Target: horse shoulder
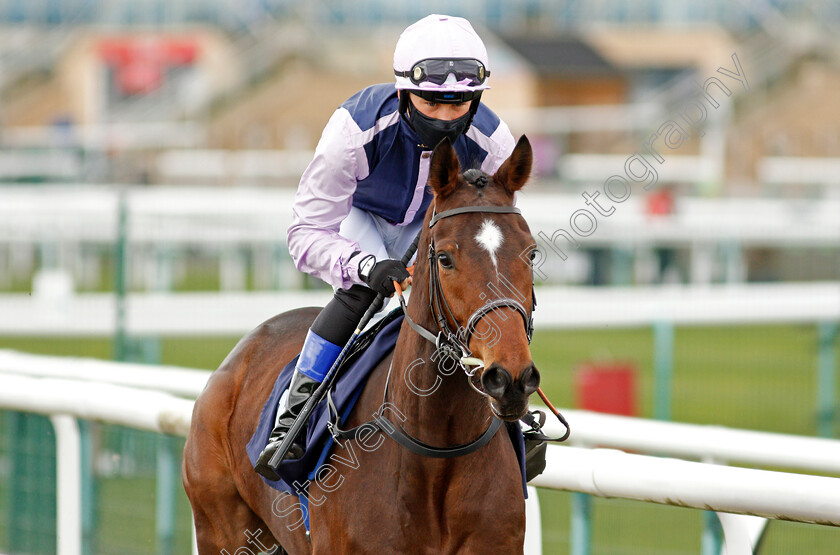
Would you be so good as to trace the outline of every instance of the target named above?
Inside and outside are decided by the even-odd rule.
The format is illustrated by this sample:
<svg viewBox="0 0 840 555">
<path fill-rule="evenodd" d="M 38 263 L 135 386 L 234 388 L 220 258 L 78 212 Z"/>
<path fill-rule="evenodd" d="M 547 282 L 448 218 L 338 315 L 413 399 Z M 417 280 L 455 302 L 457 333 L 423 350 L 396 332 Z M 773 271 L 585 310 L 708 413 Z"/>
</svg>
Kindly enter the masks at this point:
<svg viewBox="0 0 840 555">
<path fill-rule="evenodd" d="M 265 486 L 251 467 L 245 448 L 256 426 L 258 417 L 280 371 L 300 350 L 307 330 L 319 312 L 320 308 L 303 308 L 280 314 L 265 321 L 240 340 L 208 380 L 207 384 L 195 402 L 191 427 L 184 450 L 183 475 L 184 485 L 194 507 L 200 507 L 209 522 L 219 522 L 220 518 L 233 532 L 226 535 L 238 539 L 246 525 L 254 529 L 255 523 L 273 522 L 272 504 L 277 492 Z M 287 549 L 292 545 L 307 545 L 300 534 L 271 530 Z M 309 551 L 295 548 L 294 553 Z"/>
<path fill-rule="evenodd" d="M 386 536 L 396 531 L 389 525 L 396 519 L 392 513 L 397 507 L 389 495 L 396 487 L 399 479 L 395 462 L 400 447 L 381 433 L 363 434 L 356 439 L 340 440 L 326 461 L 334 470 L 324 471 L 323 480 L 315 480 L 310 491 L 315 498 L 323 497 L 325 501 L 317 506 L 310 504 L 314 546 L 326 553 L 366 553 L 371 544 L 370 535 L 372 530 L 376 530 L 379 544 L 391 544 Z M 383 394 L 391 358 L 390 354 L 374 370 L 344 427 L 349 428 L 361 425 L 371 420 L 383 405 Z M 348 506 L 354 507 L 353 511 L 347 511 Z"/>
<path fill-rule="evenodd" d="M 320 309 L 316 308 L 305 308 L 282 313 L 265 321 L 241 339 L 211 375 L 204 389 L 195 402 L 192 432 L 212 424 L 226 428 L 235 411 L 259 414 L 265 400 L 268 396 L 280 371 L 299 351 L 306 331 Z M 242 434 L 233 433 L 229 437 L 227 429 L 219 429 L 220 437 L 228 437 L 235 442 Z M 254 420 L 245 427 L 252 429 L 256 424 Z M 243 390 L 249 394 L 243 396 Z"/>
</svg>

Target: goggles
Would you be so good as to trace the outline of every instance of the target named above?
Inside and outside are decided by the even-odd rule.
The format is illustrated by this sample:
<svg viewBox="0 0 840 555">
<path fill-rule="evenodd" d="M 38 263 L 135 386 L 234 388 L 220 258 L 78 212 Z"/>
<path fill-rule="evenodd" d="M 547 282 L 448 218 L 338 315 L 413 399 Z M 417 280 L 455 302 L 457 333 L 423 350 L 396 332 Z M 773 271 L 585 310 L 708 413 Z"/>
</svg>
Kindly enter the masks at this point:
<svg viewBox="0 0 840 555">
<path fill-rule="evenodd" d="M 480 99 L 483 91 L 456 91 L 452 92 L 448 91 L 430 90 L 409 90 L 410 93 L 431 102 L 442 103 L 462 103 Z"/>
<path fill-rule="evenodd" d="M 442 86 L 450 74 L 453 74 L 458 82 L 468 80 L 466 86 L 477 86 L 483 84 L 490 73 L 479 60 L 469 58 L 432 58 L 416 62 L 410 71 L 395 71 L 396 76 L 410 79 L 416 85 L 427 82 Z"/>
</svg>

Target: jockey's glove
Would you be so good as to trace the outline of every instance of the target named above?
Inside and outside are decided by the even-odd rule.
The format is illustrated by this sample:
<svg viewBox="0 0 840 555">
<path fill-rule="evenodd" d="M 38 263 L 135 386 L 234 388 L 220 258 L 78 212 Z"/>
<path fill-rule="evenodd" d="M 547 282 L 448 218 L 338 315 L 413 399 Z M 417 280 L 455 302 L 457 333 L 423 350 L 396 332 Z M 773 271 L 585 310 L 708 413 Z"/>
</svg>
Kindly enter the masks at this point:
<svg viewBox="0 0 840 555">
<path fill-rule="evenodd" d="M 373 290 L 387 297 L 395 294 L 394 281 L 401 283 L 410 277 L 405 265 L 400 260 L 388 259 L 377 261 L 373 255 L 368 255 L 359 262 L 359 277 Z"/>
</svg>

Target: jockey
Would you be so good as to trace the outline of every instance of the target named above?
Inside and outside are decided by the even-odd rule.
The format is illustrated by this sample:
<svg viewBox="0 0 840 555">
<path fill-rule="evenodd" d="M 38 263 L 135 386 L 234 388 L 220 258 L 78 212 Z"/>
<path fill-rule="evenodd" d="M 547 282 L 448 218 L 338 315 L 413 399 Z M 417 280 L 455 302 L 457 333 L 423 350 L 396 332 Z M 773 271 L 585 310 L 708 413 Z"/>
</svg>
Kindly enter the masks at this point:
<svg viewBox="0 0 840 555">
<path fill-rule="evenodd" d="M 323 132 L 311 163 L 303 174 L 293 204 L 293 218 L 286 241 L 297 268 L 332 284 L 336 293 L 309 329 L 288 391 L 280 399 L 275 426 L 255 468 L 266 467 L 306 401 L 322 381 L 378 292 L 390 297 L 395 292 L 393 281 L 404 282 L 410 275 L 400 259 L 418 234 L 432 197 L 426 186 L 432 149 L 446 136 L 451 140 L 463 168 L 478 168 L 493 175 L 513 151 L 514 140 L 506 124 L 480 102 L 489 74 L 486 48 L 467 19 L 432 14 L 405 28 L 394 51 L 395 82 L 370 86 L 355 94 L 334 112 Z M 294 444 L 285 458 L 296 459 L 303 455 L 302 445 Z"/>
</svg>

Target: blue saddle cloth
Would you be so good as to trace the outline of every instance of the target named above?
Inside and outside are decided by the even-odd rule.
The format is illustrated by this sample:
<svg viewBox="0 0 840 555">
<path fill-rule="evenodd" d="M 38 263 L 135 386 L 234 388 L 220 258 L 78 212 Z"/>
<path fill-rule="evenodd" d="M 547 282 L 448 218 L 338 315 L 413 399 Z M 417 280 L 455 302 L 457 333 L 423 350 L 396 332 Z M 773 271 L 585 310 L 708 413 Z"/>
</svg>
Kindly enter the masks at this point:
<svg viewBox="0 0 840 555">
<path fill-rule="evenodd" d="M 394 348 L 403 319 L 402 309 L 398 309 L 385 317 L 380 324 L 365 332 L 357 343 L 363 350 L 356 350 L 348 364 L 339 369 L 338 378 L 333 386 L 332 400 L 342 421 L 346 421 L 373 370 Z M 329 454 L 335 442 L 327 427 L 330 417 L 326 401 L 321 401 L 316 407 L 309 419 L 306 435 L 306 450 L 302 459 L 282 461 L 278 470 L 282 479 L 274 481 L 261 477 L 272 488 L 289 493 L 300 495 L 303 484 L 312 479 Z M 298 356 L 294 358 L 280 373 L 262 410 L 257 427 L 245 449 L 253 466 L 267 442 L 273 427 L 280 397 L 289 386 Z M 522 472 L 522 484 L 525 489 L 525 477 L 524 440 L 519 423 L 506 423 Z M 298 488 L 293 486 L 298 481 Z"/>
</svg>

